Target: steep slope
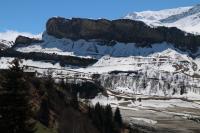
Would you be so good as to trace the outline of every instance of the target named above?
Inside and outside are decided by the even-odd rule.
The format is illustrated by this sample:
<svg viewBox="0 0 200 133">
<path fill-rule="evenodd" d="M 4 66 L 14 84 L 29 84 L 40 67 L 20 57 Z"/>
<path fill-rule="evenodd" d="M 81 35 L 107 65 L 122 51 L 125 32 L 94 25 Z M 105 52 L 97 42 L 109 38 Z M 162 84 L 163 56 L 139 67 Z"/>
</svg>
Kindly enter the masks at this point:
<svg viewBox="0 0 200 133">
<path fill-rule="evenodd" d="M 184 31 L 191 33 L 200 34 L 200 23 L 199 25 L 200 19 L 200 5 L 195 5 L 197 6 L 189 7 L 184 7 L 172 9 L 168 9 L 159 11 L 148 11 L 131 13 L 124 17 L 126 19 L 130 19 L 135 20 L 142 21 L 151 26 L 161 26 L 172 27 L 176 27 Z"/>
</svg>

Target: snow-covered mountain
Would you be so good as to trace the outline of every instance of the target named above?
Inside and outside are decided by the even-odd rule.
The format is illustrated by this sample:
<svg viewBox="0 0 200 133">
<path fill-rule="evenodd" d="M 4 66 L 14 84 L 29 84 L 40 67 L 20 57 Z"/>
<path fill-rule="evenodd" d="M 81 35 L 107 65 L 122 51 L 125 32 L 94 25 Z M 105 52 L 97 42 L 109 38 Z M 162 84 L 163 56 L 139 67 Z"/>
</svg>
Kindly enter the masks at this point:
<svg viewBox="0 0 200 133">
<path fill-rule="evenodd" d="M 187 52 L 184 53 L 175 49 L 171 46 L 167 44 L 163 43 L 164 44 L 156 44 L 151 48 L 135 48 L 135 52 L 136 51 L 141 54 L 136 53 L 129 56 L 126 56 L 121 53 L 121 57 L 112 55 L 102 55 L 96 63 L 85 68 L 81 67 L 75 67 L 66 65 L 65 67 L 61 67 L 57 62 L 54 66 L 50 63 L 45 63 L 42 61 L 38 62 L 29 60 L 28 61 L 24 60 L 24 65 L 28 65 L 31 71 L 37 71 L 41 74 L 49 68 L 54 72 L 54 77 L 63 77 L 76 75 L 76 78 L 85 78 L 90 79 L 93 74 L 99 74 L 101 75 L 100 79 L 101 83 L 106 89 L 121 93 L 141 94 L 146 95 L 171 96 L 180 96 L 181 93 L 183 93 L 191 96 L 193 94 L 200 95 L 200 87 L 198 83 L 200 82 L 200 62 L 199 58 L 193 59 L 188 56 Z M 2 67 L 6 69 L 7 63 L 5 58 L 1 58 Z M 122 47 L 118 47 L 118 50 L 123 49 Z M 65 45 L 71 46 L 70 43 Z M 86 50 L 85 54 L 89 54 Z M 96 57 L 91 54 L 93 58 Z M 82 56 L 87 58 L 88 56 Z M 84 53 L 84 48 L 82 52 Z M 103 49 L 106 51 L 106 48 Z M 115 49 L 117 50 L 117 46 Z"/>
<path fill-rule="evenodd" d="M 72 77 L 72 79 L 81 79 L 92 80 L 92 74 L 100 74 L 99 80 L 102 86 L 109 90 L 124 93 L 128 93 L 144 95 L 173 96 L 183 94 L 196 94 L 200 97 L 200 88 L 199 84 L 200 80 L 200 61 L 199 57 L 200 53 L 199 36 L 194 36 L 190 34 L 187 34 L 175 28 L 151 28 L 143 23 L 130 20 L 121 19 L 112 21 L 103 19 L 99 20 L 94 20 L 77 18 L 73 19 L 67 19 L 57 17 L 59 18 L 51 18 L 47 23 L 47 29 L 43 34 L 41 40 L 34 41 L 34 38 L 19 37 L 12 48 L 14 54 L 10 54 L 9 50 L 8 54 L 13 56 L 18 55 L 22 58 L 26 56 L 24 60 L 27 70 L 36 71 L 41 75 L 49 69 L 53 71 L 53 77 L 60 78 Z M 197 10 L 192 11 L 193 7 L 187 7 L 185 8 L 173 9 L 161 11 L 155 15 L 151 15 L 155 18 L 147 18 L 155 22 L 159 19 L 161 21 L 172 21 L 171 17 L 175 14 L 180 17 L 174 17 L 177 18 L 185 18 L 189 12 L 196 14 Z M 9 60 L 11 59 L 7 55 L 6 58 L 1 58 L 2 68 L 6 68 Z M 83 66 L 77 65 L 81 60 L 84 64 L 88 60 L 95 60 Z M 54 57 L 55 58 L 43 58 L 49 56 Z M 155 12 L 149 12 L 149 14 L 153 14 Z M 134 29 L 135 34 L 132 33 Z M 179 15 L 183 13 L 185 15 Z M 166 38 L 166 32 L 168 36 Z M 128 35 L 130 32 L 131 36 Z"/>
<path fill-rule="evenodd" d="M 57 71 L 54 75 L 58 76 L 73 75 L 71 72 L 76 72 L 76 76 L 81 78 L 87 75 L 98 74 L 102 75 L 100 79 L 101 83 L 106 89 L 122 93 L 142 94 L 147 95 L 172 96 L 176 96 L 183 92 L 189 95 L 194 94 L 200 94 L 198 82 L 200 82 L 200 61 L 198 57 L 194 59 L 189 56 L 199 54 L 199 50 L 197 53 L 192 53 L 188 51 L 182 51 L 176 48 L 171 44 L 164 42 L 162 43 L 152 44 L 148 47 L 139 47 L 134 43 L 123 43 L 117 42 L 116 44 L 109 46 L 102 44 L 96 40 L 76 40 L 76 41 L 69 39 L 59 39 L 44 33 L 43 36 L 43 42 L 39 43 L 34 43 L 28 46 L 15 47 L 15 50 L 27 53 L 32 52 L 47 53 L 61 55 L 66 55 L 75 56 L 83 58 L 94 58 L 98 59 L 98 62 L 85 68 L 80 67 L 66 66 L 64 68 L 58 65 L 58 64 L 52 67 Z M 33 61 L 32 64 L 38 64 Z M 41 67 L 39 64 L 38 66 L 40 69 Z"/>
<path fill-rule="evenodd" d="M 128 19 L 136 20 L 141 21 L 142 21 L 151 26 L 161 26 L 172 27 L 176 27 L 182 30 L 187 32 L 196 34 L 200 34 L 200 4 L 198 4 L 198 5 L 190 7 L 183 7 L 171 9 L 167 9 L 158 11 L 147 11 L 130 13 L 123 18 Z"/>
<path fill-rule="evenodd" d="M 46 29 L 43 34 L 35 35 L 28 33 L 21 33 L 13 31 L 8 31 L 4 33 L 0 33 L 0 72 L 4 69 L 9 69 L 13 60 L 17 58 L 21 59 L 20 64 L 24 71 L 35 75 L 43 79 L 50 75 L 57 82 L 63 81 L 74 84 L 65 84 L 65 86 L 58 95 L 64 97 L 60 100 L 70 99 L 67 91 L 73 92 L 77 92 L 77 98 L 80 102 L 80 110 L 86 111 L 88 110 L 81 107 L 87 104 L 92 106 L 98 103 L 105 105 L 109 104 L 114 108 L 119 107 L 126 122 L 132 126 L 141 127 L 144 133 L 143 127 L 147 126 L 153 132 L 157 132 L 154 128 L 163 129 L 163 131 L 170 132 L 169 128 L 174 127 L 173 132 L 177 132 L 177 126 L 181 127 L 180 133 L 187 133 L 191 131 L 198 131 L 194 126 L 194 122 L 199 130 L 200 115 L 200 32 L 200 4 L 193 7 L 184 7 L 173 9 L 169 9 L 158 11 L 151 11 L 137 12 L 129 14 L 123 19 L 112 20 L 100 19 L 95 20 L 84 18 L 76 18 L 68 19 L 60 17 L 54 17 L 49 19 L 46 25 Z M 103 92 L 95 91 L 99 94 L 93 99 L 82 99 L 81 94 L 87 95 L 86 91 L 91 91 L 92 96 L 93 90 L 98 86 Z M 182 126 L 193 123 L 183 131 Z M 39 83 L 34 77 L 31 82 Z M 166 28 L 175 26 L 187 32 L 175 28 Z M 76 84 L 83 84 L 82 90 Z M 89 84 L 90 82 L 95 84 L 94 87 Z M 199 35 L 190 34 L 186 32 L 194 33 Z M 51 99 L 53 95 L 48 95 Z M 39 94 L 36 98 L 41 97 Z M 35 92 L 35 88 L 31 89 Z M 61 101 L 57 98 L 56 101 Z M 38 88 L 36 86 L 36 93 Z"/>
</svg>

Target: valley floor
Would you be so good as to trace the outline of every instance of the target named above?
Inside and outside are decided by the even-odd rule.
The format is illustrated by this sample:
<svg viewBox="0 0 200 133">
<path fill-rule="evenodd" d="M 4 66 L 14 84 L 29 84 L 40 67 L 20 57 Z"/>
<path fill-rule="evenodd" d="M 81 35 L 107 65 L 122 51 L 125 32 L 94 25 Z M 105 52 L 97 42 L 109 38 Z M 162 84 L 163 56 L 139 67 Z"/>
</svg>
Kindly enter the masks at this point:
<svg viewBox="0 0 200 133">
<path fill-rule="evenodd" d="M 200 123 L 196 122 L 185 117 L 185 115 L 191 115 L 191 117 L 194 115 L 200 117 L 200 109 L 195 109 L 178 107 L 175 107 L 171 108 L 161 109 L 154 108 L 150 108 L 134 110 L 122 109 L 121 110 L 122 115 L 125 120 L 130 123 L 134 126 L 143 126 L 147 128 L 142 129 L 148 132 L 168 133 L 199 133 L 200 131 Z"/>
<path fill-rule="evenodd" d="M 153 97 L 149 97 L 140 95 L 140 96 L 136 95 L 131 97 L 120 94 L 117 95 L 111 92 L 108 92 L 109 96 L 110 97 L 99 96 L 93 100 L 92 101 L 93 105 L 97 102 L 101 102 L 100 103 L 105 105 L 107 104 L 111 104 L 114 109 L 117 105 L 121 110 L 121 113 L 124 120 L 131 125 L 136 128 L 148 133 L 199 133 L 200 131 L 200 104 L 199 100 L 189 100 L 182 98 L 175 98 Z M 142 97 L 140 100 L 134 100 L 137 96 L 137 98 Z"/>
</svg>

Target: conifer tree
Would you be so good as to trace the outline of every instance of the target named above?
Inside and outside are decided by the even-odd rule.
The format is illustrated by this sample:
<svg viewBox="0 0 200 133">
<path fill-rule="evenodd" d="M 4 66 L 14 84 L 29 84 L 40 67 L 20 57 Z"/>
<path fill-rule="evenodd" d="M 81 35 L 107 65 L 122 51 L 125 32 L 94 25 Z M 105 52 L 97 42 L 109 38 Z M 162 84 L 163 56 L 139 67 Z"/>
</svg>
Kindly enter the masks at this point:
<svg viewBox="0 0 200 133">
<path fill-rule="evenodd" d="M 0 92 L 0 132 L 5 133 L 32 133 L 35 131 L 34 128 L 34 124 L 32 118 L 32 114 L 30 102 L 30 89 L 24 77 L 23 69 L 21 67 L 20 69 L 20 64 L 18 59 L 14 59 L 12 63 L 10 69 L 4 73 L 4 79 L 1 83 Z"/>
<path fill-rule="evenodd" d="M 120 110 L 117 106 L 114 116 L 114 120 L 119 128 L 121 128 L 123 125 L 122 117 L 121 116 Z"/>
<path fill-rule="evenodd" d="M 105 124 L 106 128 L 105 126 L 105 132 L 108 133 L 112 133 L 113 132 L 112 128 L 113 130 L 113 116 L 112 109 L 110 105 L 107 105 L 105 108 Z"/>
<path fill-rule="evenodd" d="M 49 103 L 48 98 L 45 97 L 42 101 L 41 103 L 41 107 L 40 112 L 38 115 L 40 116 L 38 117 L 40 122 L 48 127 L 49 125 L 49 119 L 50 121 L 49 113 L 50 115 L 49 107 Z"/>
</svg>

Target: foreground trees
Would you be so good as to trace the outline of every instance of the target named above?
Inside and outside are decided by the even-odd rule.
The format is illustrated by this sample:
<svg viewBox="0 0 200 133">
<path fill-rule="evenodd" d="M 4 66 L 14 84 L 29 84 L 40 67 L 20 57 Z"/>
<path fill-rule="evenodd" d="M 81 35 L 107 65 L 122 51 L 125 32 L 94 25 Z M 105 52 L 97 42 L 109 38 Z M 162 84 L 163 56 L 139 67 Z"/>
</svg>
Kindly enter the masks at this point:
<svg viewBox="0 0 200 133">
<path fill-rule="evenodd" d="M 115 112 L 114 119 L 114 120 L 119 128 L 122 128 L 123 124 L 123 123 L 121 115 L 119 108 L 117 107 Z"/>
<path fill-rule="evenodd" d="M 32 119 L 31 121 L 32 115 L 30 100 L 30 88 L 26 82 L 26 81 L 22 68 L 20 68 L 20 65 L 19 60 L 15 59 L 11 64 L 11 66 L 9 70 L 4 72 L 3 75 L 3 79 L 1 80 L 0 93 L 0 132 L 5 133 L 32 133 L 35 131 L 34 128 L 34 123 Z"/>
<path fill-rule="evenodd" d="M 85 97 L 85 98 L 94 96 L 98 89 L 98 87 L 96 91 L 92 89 L 92 94 L 90 88 L 97 87 L 91 84 L 93 83 L 85 83 L 81 85 L 65 84 L 63 80 L 61 83 L 55 83 L 51 76 L 43 78 L 38 78 L 31 74 L 24 73 L 22 68 L 20 68 L 20 64 L 18 60 L 14 60 L 12 63 L 12 67 L 8 70 L 2 70 L 0 74 L 0 133 L 31 133 L 35 132 L 35 127 L 36 127 L 38 132 L 44 131 L 37 125 L 41 124 L 49 129 L 57 131 L 59 133 L 74 133 L 75 131 L 79 133 L 86 133 L 90 132 L 95 133 L 120 133 L 123 125 L 119 124 L 121 120 L 121 117 L 119 109 L 114 115 L 110 106 L 111 105 L 102 106 L 98 103 L 95 107 L 90 107 L 87 113 L 88 106 L 84 106 L 78 101 L 77 96 L 77 92 L 81 94 L 80 96 Z M 33 117 L 32 108 L 34 109 L 34 115 Z M 32 93 L 32 97 L 30 94 L 30 89 Z M 37 122 L 36 126 L 35 126 L 34 121 Z"/>
<path fill-rule="evenodd" d="M 119 133 L 123 126 L 123 124 L 119 108 L 116 109 L 114 116 L 113 115 L 112 109 L 110 105 L 105 106 L 105 107 L 100 105 L 98 102 L 95 106 L 96 107 L 89 107 L 88 114 L 94 124 L 101 133 Z"/>
</svg>

